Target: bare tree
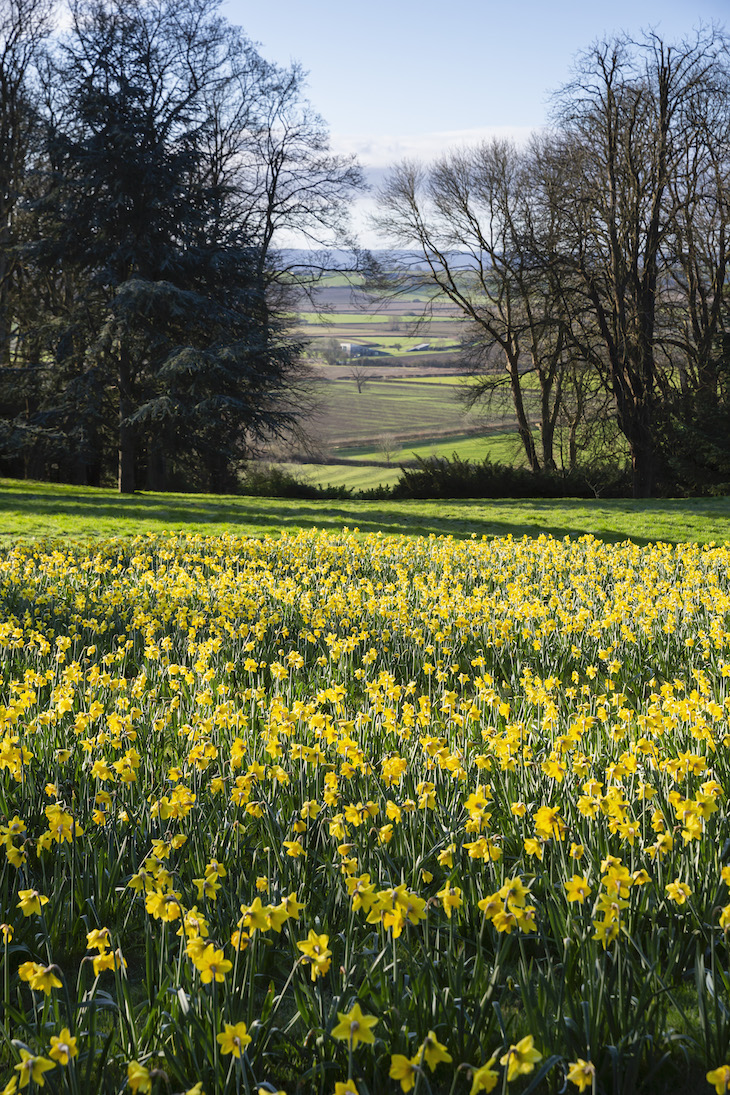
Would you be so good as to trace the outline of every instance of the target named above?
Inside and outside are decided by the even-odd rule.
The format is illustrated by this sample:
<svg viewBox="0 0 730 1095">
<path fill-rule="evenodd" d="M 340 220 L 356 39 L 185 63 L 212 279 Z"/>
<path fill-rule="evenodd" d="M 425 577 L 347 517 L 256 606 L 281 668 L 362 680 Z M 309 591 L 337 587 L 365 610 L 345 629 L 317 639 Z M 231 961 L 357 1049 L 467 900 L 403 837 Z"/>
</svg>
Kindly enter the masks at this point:
<svg viewBox="0 0 730 1095">
<path fill-rule="evenodd" d="M 358 394 L 362 393 L 366 385 L 372 378 L 364 356 L 353 356 L 345 350 L 338 339 L 332 337 L 321 340 L 317 344 L 320 354 L 329 365 L 340 365 L 347 364 L 348 371 L 356 385 Z"/>
<path fill-rule="evenodd" d="M 553 154 L 570 166 L 570 183 L 562 196 L 562 223 L 568 226 L 564 241 L 565 278 L 573 277 L 571 289 L 591 316 L 591 331 L 598 334 L 602 349 L 595 362 L 605 367 L 605 380 L 615 399 L 618 425 L 628 442 L 632 462 L 634 495 L 645 496 L 652 492 L 656 473 L 659 411 L 673 377 L 661 347 L 668 285 L 678 275 L 676 238 L 695 239 L 702 231 L 687 179 L 687 163 L 706 162 L 718 133 L 711 122 L 714 82 L 726 66 L 725 39 L 713 31 L 699 32 L 693 42 L 670 46 L 652 32 L 635 44 L 623 36 L 595 45 L 580 58 L 575 79 L 558 93 L 555 116 L 560 128 Z M 685 297 L 691 296 L 689 265 L 697 265 L 685 249 Z M 693 114 L 697 123 L 687 125 Z"/>
<path fill-rule="evenodd" d="M 387 433 L 380 436 L 378 440 L 378 448 L 389 465 L 393 458 L 402 448 L 402 444 L 396 436 L 392 433 Z"/>
<path fill-rule="evenodd" d="M 375 218 L 379 232 L 403 247 L 417 247 L 426 268 L 425 278 L 440 289 L 460 310 L 469 322 L 468 348 L 473 367 L 474 383 L 470 391 L 471 405 L 489 397 L 498 383 L 508 384 L 521 440 L 530 468 L 554 467 L 554 437 L 561 397 L 562 371 L 566 341 L 552 275 L 536 245 L 536 232 L 541 253 L 555 250 L 554 227 L 545 219 L 538 225 L 531 197 L 534 186 L 528 167 L 530 160 L 508 142 L 494 140 L 472 149 L 451 152 L 428 169 L 406 162 L 394 168 L 379 195 L 379 212 Z M 498 349 L 503 367 L 498 373 L 488 367 Z M 534 426 L 541 428 L 541 452 L 535 444 Z M 533 377 L 537 380 L 538 398 L 536 405 L 531 390 Z"/>
<path fill-rule="evenodd" d="M 285 297 L 290 293 L 292 274 L 305 292 L 310 279 L 328 268 L 330 248 L 348 246 L 356 250 L 349 227 L 349 203 L 354 194 L 366 188 L 363 173 L 355 158 L 331 152 L 327 125 L 306 100 L 306 73 L 297 62 L 285 69 L 264 60 L 238 27 L 227 27 L 225 38 L 227 80 L 211 82 L 207 98 L 210 117 L 207 182 L 227 193 L 226 214 L 238 231 L 257 241 L 260 276 L 271 293 L 275 284 Z M 296 235 L 299 247 L 309 247 L 312 259 L 289 258 L 285 249 Z"/>
<path fill-rule="evenodd" d="M 679 364 L 683 397 L 693 391 L 701 400 L 715 402 L 720 395 L 721 379 L 718 368 L 718 340 L 723 331 L 730 236 L 730 71 L 724 65 L 713 65 L 702 80 L 697 80 L 683 105 L 683 128 L 693 138 L 683 143 L 675 172 L 669 184 L 674 213 L 672 231 L 668 245 L 671 288 L 668 294 L 667 308 L 670 316 L 670 331 L 663 340 Z"/>
<path fill-rule="evenodd" d="M 473 373 L 472 400 L 489 399 L 501 382 L 509 386 L 521 441 L 531 468 L 552 467 L 556 428 L 568 426 L 571 467 L 577 458 L 578 440 L 594 415 L 598 429 L 612 414 L 630 452 L 635 496 L 651 494 L 661 461 L 672 461 L 667 423 L 676 413 L 678 386 L 691 416 L 703 398 L 708 408 L 730 395 L 730 357 L 727 331 L 728 232 L 730 217 L 730 39 L 715 28 L 699 30 L 692 40 L 669 45 L 653 32 L 634 42 L 623 35 L 594 45 L 579 58 L 574 79 L 555 96 L 554 129 L 521 153 L 502 141 L 448 154 L 430 168 L 407 162 L 394 168 L 381 192 L 376 225 L 393 243 L 417 250 L 423 278 L 448 296 L 470 322 L 468 347 Z M 541 431 L 541 452 L 534 440 L 533 427 Z"/>
<path fill-rule="evenodd" d="M 363 358 L 355 357 L 348 362 L 348 370 L 357 388 L 358 394 L 361 394 L 367 384 L 372 378 L 369 370 Z"/>
</svg>

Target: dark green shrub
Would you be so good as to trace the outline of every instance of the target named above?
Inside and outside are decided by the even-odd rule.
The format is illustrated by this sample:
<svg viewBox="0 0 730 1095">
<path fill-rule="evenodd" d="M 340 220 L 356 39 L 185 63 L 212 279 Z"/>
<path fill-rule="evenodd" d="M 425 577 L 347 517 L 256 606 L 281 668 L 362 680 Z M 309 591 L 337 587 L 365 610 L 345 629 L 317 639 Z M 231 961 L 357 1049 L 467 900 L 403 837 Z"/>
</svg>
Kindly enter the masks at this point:
<svg viewBox="0 0 730 1095">
<path fill-rule="evenodd" d="M 534 472 L 524 468 L 516 468 L 493 462 L 487 457 L 481 462 L 473 462 L 454 454 L 451 460 L 437 457 L 419 458 L 415 468 L 402 467 L 400 480 L 392 488 L 391 496 L 397 498 L 496 498 L 625 497 L 631 494 L 630 477 L 626 469 L 609 465 L 565 472 L 544 471 Z"/>
<path fill-rule="evenodd" d="M 246 469 L 241 480 L 240 493 L 245 496 L 303 499 L 325 499 L 342 500 L 352 497 L 352 490 L 343 486 L 320 486 L 303 481 L 290 472 L 275 466 L 250 464 Z"/>
</svg>

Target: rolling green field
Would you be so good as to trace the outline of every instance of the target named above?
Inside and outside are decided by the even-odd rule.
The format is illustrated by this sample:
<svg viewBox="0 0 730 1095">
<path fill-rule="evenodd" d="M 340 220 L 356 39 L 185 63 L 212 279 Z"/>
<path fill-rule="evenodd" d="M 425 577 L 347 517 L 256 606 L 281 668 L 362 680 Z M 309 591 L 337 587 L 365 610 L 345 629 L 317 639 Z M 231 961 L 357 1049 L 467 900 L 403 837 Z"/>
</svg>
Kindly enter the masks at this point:
<svg viewBox="0 0 730 1095">
<path fill-rule="evenodd" d="M 385 364 L 403 364 L 403 358 L 413 367 L 417 361 L 416 347 L 424 342 L 423 336 L 399 333 L 379 334 L 374 338 L 366 329 L 359 332 L 343 328 L 336 328 L 328 332 L 327 337 L 345 341 L 351 341 L 363 346 L 367 346 L 374 350 L 387 351 L 387 356 L 376 356 L 372 359 L 352 359 L 352 363 L 375 367 Z M 448 338 L 428 336 L 427 340 L 429 354 L 450 352 L 456 348 L 453 337 Z"/>
<path fill-rule="evenodd" d="M 395 454 L 391 467 L 380 467 L 367 462 L 362 466 L 335 464 L 301 463 L 303 464 L 287 463 L 281 465 L 282 469 L 306 483 L 322 487 L 345 487 L 357 491 L 394 485 L 400 477 L 400 470 L 398 464 L 401 454 Z M 372 459 L 383 459 L 381 454 Z"/>
<path fill-rule="evenodd" d="M 110 490 L 4 479 L 0 481 L 0 536 L 6 545 L 22 537 L 87 541 L 169 532 L 211 535 L 278 535 L 308 528 L 338 531 L 347 528 L 390 534 L 452 536 L 456 538 L 510 536 L 517 538 L 547 534 L 560 538 L 589 534 L 611 543 L 630 539 L 639 544 L 654 542 L 730 543 L 730 498 L 595 501 L 576 500 L 492 501 L 487 500 L 344 502 L 286 500 L 224 496 L 142 493 L 123 497 Z"/>
<path fill-rule="evenodd" d="M 465 430 L 476 427 L 479 418 L 464 412 L 457 400 L 460 388 L 457 384 L 445 385 L 419 384 L 416 380 L 404 384 L 399 380 L 369 381 L 360 394 L 351 378 L 322 382 L 319 389 L 320 409 L 309 424 L 313 436 L 332 447 L 333 452 L 339 451 L 338 446 L 350 447 L 361 441 L 373 441 L 376 449 L 378 439 L 385 434 L 392 434 L 411 444 L 421 436 L 428 439 L 443 435 L 464 435 Z"/>
<path fill-rule="evenodd" d="M 422 442 L 405 442 L 402 447 L 390 460 L 396 464 L 414 461 L 415 456 L 424 459 L 431 457 L 450 459 L 455 455 L 464 460 L 481 463 L 488 455 L 492 461 L 514 466 L 520 466 L 522 462 L 519 440 L 515 433 L 505 431 L 486 435 L 466 435 L 426 440 Z M 369 464 L 383 459 L 382 450 L 377 448 L 352 447 L 338 447 L 338 454 L 349 459 L 354 459 Z"/>
<path fill-rule="evenodd" d="M 323 280 L 313 299 L 302 302 L 301 333 L 309 342 L 309 357 L 317 361 L 327 342 L 352 342 L 384 354 L 371 359 L 345 358 L 338 364 L 339 376 L 323 376 L 316 411 L 302 424 L 324 458 L 357 456 L 358 462 L 376 464 L 383 460 L 379 439 L 386 434 L 398 440 L 404 453 L 481 460 L 488 451 L 493 460 L 518 465 L 522 459 L 519 443 L 508 436 L 515 418 L 507 389 L 496 393 L 488 409 L 466 414 L 459 402 L 465 383 L 459 345 L 464 319 L 446 298 L 429 300 L 421 287 L 390 300 L 367 299 L 360 290 L 360 280 L 355 276 L 348 282 L 340 274 Z M 384 481 L 375 465 L 366 479 L 351 473 L 307 470 L 317 483 L 375 486 Z M 354 377 L 341 375 L 347 363 L 375 376 L 358 392 Z M 482 424 L 487 432 L 503 431 L 505 437 L 480 444 L 472 439 L 477 426 Z M 435 369 L 435 375 L 397 376 L 404 367 L 424 373 Z M 438 375 L 439 368 L 452 367 L 449 376 Z M 531 384 L 524 384 L 532 399 Z"/>
</svg>

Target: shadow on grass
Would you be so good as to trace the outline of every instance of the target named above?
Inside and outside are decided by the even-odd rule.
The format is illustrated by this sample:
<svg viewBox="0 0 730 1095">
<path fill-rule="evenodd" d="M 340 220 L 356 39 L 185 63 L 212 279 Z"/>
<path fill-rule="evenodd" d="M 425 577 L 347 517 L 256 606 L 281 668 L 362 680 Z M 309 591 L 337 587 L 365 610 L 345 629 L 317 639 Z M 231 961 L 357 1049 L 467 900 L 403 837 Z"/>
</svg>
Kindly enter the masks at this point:
<svg viewBox="0 0 730 1095">
<path fill-rule="evenodd" d="M 189 496 L 149 494 L 123 495 L 42 484 L 40 489 L 0 488 L 0 515 L 15 515 L 20 521 L 45 517 L 51 527 L 58 522 L 57 535 L 91 536 L 110 535 L 101 522 L 120 522 L 119 533 L 131 534 L 157 531 L 236 532 L 255 535 L 264 530 L 288 531 L 312 527 L 340 531 L 344 524 L 368 532 L 405 535 L 498 536 L 549 535 L 575 538 L 589 533 L 612 543 L 630 539 L 641 546 L 651 542 L 649 537 L 629 532 L 639 518 L 658 525 L 653 538 L 675 543 L 682 539 L 661 535 L 661 525 L 684 517 L 729 520 L 728 499 L 587 501 L 571 499 L 504 500 L 464 499 L 437 501 L 396 501 L 384 504 L 362 501 L 335 503 L 240 497 Z M 513 519 L 504 509 L 516 511 Z"/>
</svg>

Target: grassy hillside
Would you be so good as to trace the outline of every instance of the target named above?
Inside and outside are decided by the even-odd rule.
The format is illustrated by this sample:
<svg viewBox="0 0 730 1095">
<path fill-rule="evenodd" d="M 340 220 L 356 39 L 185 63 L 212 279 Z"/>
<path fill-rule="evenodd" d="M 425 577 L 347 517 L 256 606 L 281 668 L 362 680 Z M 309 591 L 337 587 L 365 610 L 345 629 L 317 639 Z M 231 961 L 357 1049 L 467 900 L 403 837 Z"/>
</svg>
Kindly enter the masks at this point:
<svg viewBox="0 0 730 1095">
<path fill-rule="evenodd" d="M 730 542 L 730 498 L 644 501 L 622 500 L 588 502 L 581 500 L 492 501 L 487 500 L 348 502 L 308 501 L 222 496 L 142 493 L 123 497 L 110 490 L 6 480 L 0 480 L 0 539 L 7 544 L 28 537 L 88 540 L 162 532 L 185 532 L 208 535 L 277 535 L 308 527 L 336 531 L 346 527 L 387 534 L 451 535 L 457 538 L 551 534 L 556 537 L 590 535 L 615 543 L 628 539 L 641 544 L 660 541 Z"/>
<path fill-rule="evenodd" d="M 337 459 L 356 461 L 358 465 L 335 463 L 282 463 L 281 467 L 299 479 L 316 486 L 343 486 L 356 490 L 366 490 L 395 484 L 400 476 L 400 465 L 415 464 L 415 457 L 428 458 L 434 456 L 451 460 L 455 454 L 461 459 L 479 463 L 488 455 L 493 462 L 513 466 L 525 466 L 520 444 L 516 434 L 507 432 L 496 432 L 487 436 L 458 435 L 421 441 L 417 439 L 396 444 L 389 450 L 391 463 L 387 466 L 387 454 L 383 447 L 374 447 L 371 441 L 357 446 L 349 444 L 333 446 Z"/>
<path fill-rule="evenodd" d="M 322 383 L 319 392 L 321 409 L 309 424 L 310 432 L 336 453 L 340 445 L 348 449 L 362 441 L 376 442 L 372 447 L 377 448 L 377 439 L 384 434 L 392 434 L 410 443 L 420 438 L 425 440 L 449 434 L 463 437 L 465 431 L 475 428 L 479 421 L 476 416 L 465 414 L 458 400 L 459 384 L 434 385 L 413 380 L 404 383 L 399 380 L 370 381 L 359 394 L 354 379 L 341 379 Z"/>
<path fill-rule="evenodd" d="M 391 458 L 393 463 L 413 462 L 415 457 L 427 458 L 433 456 L 450 459 L 456 454 L 462 459 L 480 463 L 488 455 L 492 461 L 518 467 L 523 464 L 520 441 L 515 432 L 499 431 L 486 435 L 458 435 L 445 438 L 433 438 L 420 441 L 404 442 L 396 455 Z M 340 456 L 366 463 L 383 460 L 382 449 L 367 446 L 339 446 L 337 451 Z"/>
<path fill-rule="evenodd" d="M 331 486 L 338 487 L 346 487 L 355 491 L 368 490 L 382 486 L 393 486 L 401 476 L 398 464 L 401 454 L 397 454 L 394 458 L 391 466 L 377 466 L 367 462 L 361 466 L 345 464 L 287 463 L 280 465 L 283 469 L 308 484 L 323 487 Z M 378 454 L 373 459 L 382 460 L 382 454 Z"/>
</svg>

